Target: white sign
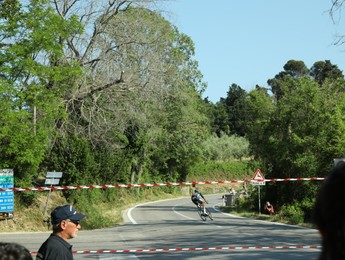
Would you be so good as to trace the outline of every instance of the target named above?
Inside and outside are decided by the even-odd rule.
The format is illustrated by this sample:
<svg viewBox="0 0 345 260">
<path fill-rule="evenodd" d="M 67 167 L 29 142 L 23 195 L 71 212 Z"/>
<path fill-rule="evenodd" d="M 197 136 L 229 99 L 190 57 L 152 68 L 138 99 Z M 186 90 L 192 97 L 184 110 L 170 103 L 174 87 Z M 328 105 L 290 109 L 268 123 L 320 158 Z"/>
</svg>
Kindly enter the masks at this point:
<svg viewBox="0 0 345 260">
<path fill-rule="evenodd" d="M 45 180 L 45 185 L 58 185 L 60 180 L 61 179 L 55 179 L 51 178 L 50 180 L 49 178 Z"/>
<path fill-rule="evenodd" d="M 61 177 L 62 177 L 62 172 L 48 172 L 46 173 L 46 177 L 45 184 L 48 185 L 58 185 Z"/>
<path fill-rule="evenodd" d="M 264 181 L 256 181 L 255 180 L 251 181 L 251 184 L 254 185 L 265 185 L 266 182 Z"/>
<path fill-rule="evenodd" d="M 46 177 L 47 178 L 61 178 L 62 176 L 62 172 L 47 172 Z"/>
</svg>

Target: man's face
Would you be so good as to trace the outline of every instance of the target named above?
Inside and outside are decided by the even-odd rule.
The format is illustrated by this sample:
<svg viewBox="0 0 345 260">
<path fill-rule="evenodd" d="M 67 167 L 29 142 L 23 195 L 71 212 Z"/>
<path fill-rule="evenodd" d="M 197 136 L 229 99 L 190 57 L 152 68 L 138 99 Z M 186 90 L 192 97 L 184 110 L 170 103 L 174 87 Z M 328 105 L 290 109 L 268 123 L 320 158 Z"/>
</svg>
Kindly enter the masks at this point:
<svg viewBox="0 0 345 260">
<path fill-rule="evenodd" d="M 61 236 L 66 240 L 73 238 L 75 238 L 77 235 L 78 231 L 81 227 L 81 226 L 79 222 L 80 221 L 64 220 L 60 223 L 62 231 L 61 232 Z"/>
</svg>

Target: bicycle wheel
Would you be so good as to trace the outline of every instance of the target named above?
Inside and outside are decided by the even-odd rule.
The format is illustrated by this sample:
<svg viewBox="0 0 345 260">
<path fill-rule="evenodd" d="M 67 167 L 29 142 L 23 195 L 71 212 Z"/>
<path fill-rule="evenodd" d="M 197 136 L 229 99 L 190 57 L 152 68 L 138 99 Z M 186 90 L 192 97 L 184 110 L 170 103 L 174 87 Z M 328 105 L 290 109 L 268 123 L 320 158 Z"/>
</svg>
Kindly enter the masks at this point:
<svg viewBox="0 0 345 260">
<path fill-rule="evenodd" d="M 213 219 L 211 212 L 206 208 L 206 211 L 208 215 L 206 216 L 210 218 L 210 220 L 214 220 Z"/>
<path fill-rule="evenodd" d="M 199 210 L 197 210 L 200 217 L 203 221 L 206 221 L 207 216 L 205 214 L 204 216 L 203 210 L 200 206 L 198 209 Z"/>
</svg>

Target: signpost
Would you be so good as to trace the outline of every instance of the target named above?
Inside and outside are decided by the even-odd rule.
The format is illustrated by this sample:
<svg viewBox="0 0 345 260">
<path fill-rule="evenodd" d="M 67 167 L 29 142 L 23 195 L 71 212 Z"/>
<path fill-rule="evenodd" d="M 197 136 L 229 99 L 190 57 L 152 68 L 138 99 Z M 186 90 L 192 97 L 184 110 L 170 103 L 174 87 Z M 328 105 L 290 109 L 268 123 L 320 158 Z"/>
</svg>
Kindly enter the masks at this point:
<svg viewBox="0 0 345 260">
<path fill-rule="evenodd" d="M 265 178 L 263 174 L 261 173 L 260 169 L 257 169 L 252 179 L 251 184 L 253 185 L 257 185 L 258 187 L 258 201 L 259 215 L 261 212 L 261 205 L 260 190 L 260 186 L 265 185 Z"/>
<path fill-rule="evenodd" d="M 58 185 L 60 180 L 62 176 L 62 172 L 47 172 L 46 175 L 45 185 Z"/>
<path fill-rule="evenodd" d="M 53 171 L 55 172 L 47 172 L 46 175 L 45 185 L 48 185 L 52 187 L 54 185 L 58 185 L 60 180 L 62 176 L 62 172 L 57 172 Z M 45 217 L 48 206 L 48 204 L 51 194 L 51 190 L 49 190 L 45 207 L 43 214 Z"/>
<path fill-rule="evenodd" d="M 0 220 L 2 219 L 6 219 L 13 218 L 14 214 L 14 192 L 13 190 L 9 190 L 7 191 L 0 191 Z M 0 169 L 0 188 L 5 189 L 14 187 L 14 184 L 13 169 Z"/>
</svg>

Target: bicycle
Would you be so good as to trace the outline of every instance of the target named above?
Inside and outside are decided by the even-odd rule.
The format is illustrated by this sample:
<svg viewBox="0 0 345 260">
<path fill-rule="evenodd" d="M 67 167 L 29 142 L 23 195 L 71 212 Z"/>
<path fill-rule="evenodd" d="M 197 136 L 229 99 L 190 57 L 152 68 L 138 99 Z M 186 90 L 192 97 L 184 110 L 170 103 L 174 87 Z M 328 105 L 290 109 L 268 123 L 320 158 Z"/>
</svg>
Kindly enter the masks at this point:
<svg viewBox="0 0 345 260">
<path fill-rule="evenodd" d="M 202 208 L 200 203 L 198 203 L 197 207 L 197 211 L 200 217 L 203 221 L 206 221 L 208 217 L 210 220 L 214 220 L 213 219 L 211 212 L 205 207 L 205 210 L 206 214 L 204 213 L 204 209 Z"/>
</svg>

